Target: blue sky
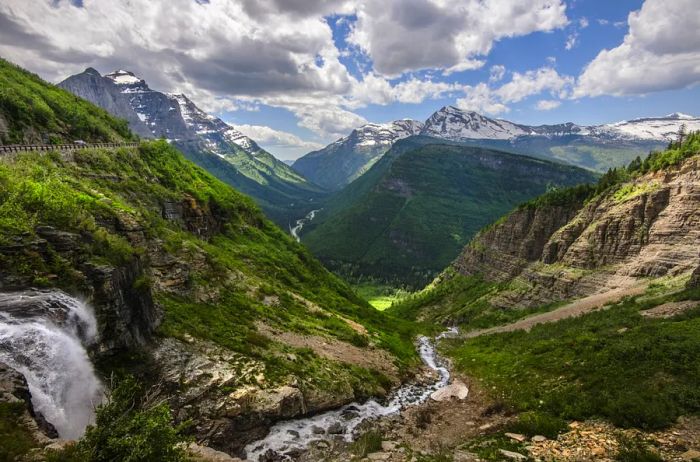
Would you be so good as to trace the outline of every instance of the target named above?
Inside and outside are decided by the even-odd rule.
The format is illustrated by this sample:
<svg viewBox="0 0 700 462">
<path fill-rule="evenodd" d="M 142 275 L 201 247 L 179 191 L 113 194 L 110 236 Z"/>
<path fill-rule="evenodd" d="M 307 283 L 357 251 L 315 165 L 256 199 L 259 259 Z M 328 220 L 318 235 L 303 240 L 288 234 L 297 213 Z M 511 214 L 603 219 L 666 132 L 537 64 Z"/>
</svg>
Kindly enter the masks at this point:
<svg viewBox="0 0 700 462">
<path fill-rule="evenodd" d="M 446 104 L 526 124 L 571 122 L 593 124 L 678 112 L 696 114 L 700 96 L 700 21 L 695 0 L 390 0 L 334 0 L 316 1 L 270 0 L 133 0 L 129 2 L 46 0 L 3 0 L 0 10 L 0 55 L 56 82 L 91 65 L 104 73 L 119 68 L 131 69 L 157 90 L 187 93 L 202 108 L 233 124 L 282 159 L 295 158 L 347 134 L 351 129 L 368 122 L 386 122 L 401 118 L 423 120 Z"/>
</svg>

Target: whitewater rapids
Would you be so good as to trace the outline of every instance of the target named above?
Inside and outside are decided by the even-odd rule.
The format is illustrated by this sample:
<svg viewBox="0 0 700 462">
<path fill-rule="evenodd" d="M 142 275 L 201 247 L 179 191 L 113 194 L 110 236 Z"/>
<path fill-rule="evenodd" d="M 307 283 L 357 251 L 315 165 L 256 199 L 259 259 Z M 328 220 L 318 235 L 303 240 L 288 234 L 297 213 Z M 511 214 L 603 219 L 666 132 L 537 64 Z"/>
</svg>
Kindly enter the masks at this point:
<svg viewBox="0 0 700 462">
<path fill-rule="evenodd" d="M 27 381 L 32 398 L 33 407 L 56 428 L 62 439 L 77 439 L 84 433 L 86 426 L 94 422 L 94 410 L 103 398 L 103 387 L 96 375 L 85 348 L 97 341 L 97 325 L 93 312 L 87 304 L 60 291 L 26 291 L 0 294 L 0 361 L 21 373 Z"/>
<path fill-rule="evenodd" d="M 429 384 L 408 383 L 396 390 L 385 405 L 371 399 L 364 403 L 352 403 L 335 410 L 300 419 L 280 422 L 273 426 L 265 438 L 249 444 L 246 448 L 247 460 L 258 461 L 263 454 L 272 451 L 283 457 L 285 453 L 306 449 L 311 442 L 321 440 L 328 440 L 340 435 L 333 435 L 334 427 L 342 426 L 343 431 L 341 435 L 348 442 L 353 440 L 355 429 L 364 421 L 394 414 L 407 407 L 425 402 L 433 392 L 447 385 L 450 379 L 449 369 L 445 367 L 437 354 L 434 342 L 425 336 L 418 339 L 418 352 L 425 365 L 437 373 L 437 379 Z M 456 329 L 453 328 L 437 337 L 435 341 L 456 333 Z"/>
</svg>

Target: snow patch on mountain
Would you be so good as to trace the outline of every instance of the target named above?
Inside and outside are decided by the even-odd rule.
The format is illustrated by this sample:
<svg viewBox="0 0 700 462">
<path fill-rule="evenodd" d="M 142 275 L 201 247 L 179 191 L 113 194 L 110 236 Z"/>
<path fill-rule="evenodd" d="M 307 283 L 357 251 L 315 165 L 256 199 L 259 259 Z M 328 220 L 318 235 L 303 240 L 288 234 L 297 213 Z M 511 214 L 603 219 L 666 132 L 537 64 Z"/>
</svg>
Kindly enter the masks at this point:
<svg viewBox="0 0 700 462">
<path fill-rule="evenodd" d="M 682 124 L 686 127 L 686 131 L 700 131 L 700 118 L 685 114 L 675 113 L 663 117 L 641 118 L 609 124 L 593 126 L 582 126 L 571 123 L 535 126 L 523 125 L 500 119 L 492 119 L 472 111 L 464 111 L 455 107 L 447 106 L 434 113 L 426 122 L 421 134 L 454 141 L 474 139 L 503 140 L 513 140 L 520 137 L 539 136 L 554 138 L 574 135 L 594 138 L 598 140 L 641 141 L 668 141 L 675 140 Z"/>
<path fill-rule="evenodd" d="M 504 120 L 492 119 L 472 111 L 464 111 L 452 106 L 446 106 L 433 114 L 426 122 L 421 134 L 428 136 L 432 136 L 451 140 L 476 139 L 508 140 L 520 136 L 532 134 L 531 128 L 515 124 Z"/>
<path fill-rule="evenodd" d="M 349 135 L 336 141 L 333 145 L 343 145 L 371 147 L 389 146 L 398 140 L 410 136 L 419 134 L 423 126 L 421 122 L 409 119 L 403 119 L 388 123 L 380 124 L 370 123 L 356 129 Z"/>
</svg>

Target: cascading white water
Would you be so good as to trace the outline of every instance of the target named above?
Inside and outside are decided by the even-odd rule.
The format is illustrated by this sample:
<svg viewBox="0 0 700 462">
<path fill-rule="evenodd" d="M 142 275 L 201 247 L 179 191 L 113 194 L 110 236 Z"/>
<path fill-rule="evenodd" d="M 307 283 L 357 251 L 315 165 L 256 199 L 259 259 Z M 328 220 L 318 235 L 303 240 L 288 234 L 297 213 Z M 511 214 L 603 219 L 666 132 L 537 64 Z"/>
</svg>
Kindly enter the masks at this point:
<svg viewBox="0 0 700 462">
<path fill-rule="evenodd" d="M 97 327 L 94 315 L 86 304 L 60 291 L 25 291 L 13 293 L 0 293 L 0 360 L 25 376 L 32 396 L 32 405 L 56 428 L 61 438 L 72 439 L 79 438 L 94 418 L 94 408 L 103 399 L 103 388 L 95 373 L 85 348 L 97 339 Z"/>
<path fill-rule="evenodd" d="M 273 426 L 266 438 L 249 444 L 245 449 L 248 460 L 256 461 L 268 451 L 272 451 L 282 458 L 286 452 L 305 449 L 311 442 L 335 437 L 332 427 L 341 424 L 343 438 L 347 441 L 352 441 L 354 431 L 363 421 L 393 414 L 408 406 L 419 404 L 427 400 L 433 392 L 447 385 L 450 379 L 450 370 L 442 365 L 436 353 L 435 345 L 426 337 L 419 337 L 418 353 L 426 366 L 438 373 L 438 379 L 429 384 L 406 384 L 392 394 L 386 405 L 381 404 L 374 400 L 369 400 L 364 404 L 354 403 L 344 406 L 337 410 L 330 411 L 306 418 L 281 422 Z M 452 328 L 436 338 L 436 340 L 447 337 L 456 333 L 456 328 Z"/>
</svg>

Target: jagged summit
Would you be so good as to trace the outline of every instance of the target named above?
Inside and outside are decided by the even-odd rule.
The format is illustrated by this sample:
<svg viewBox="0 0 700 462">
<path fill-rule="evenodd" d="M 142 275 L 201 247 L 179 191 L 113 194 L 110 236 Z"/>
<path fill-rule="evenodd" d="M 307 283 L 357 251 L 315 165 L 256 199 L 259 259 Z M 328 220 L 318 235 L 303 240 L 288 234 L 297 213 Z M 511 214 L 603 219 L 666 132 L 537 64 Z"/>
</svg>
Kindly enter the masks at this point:
<svg viewBox="0 0 700 462">
<path fill-rule="evenodd" d="M 343 137 L 321 150 L 310 153 L 296 161 L 293 165 L 294 169 L 315 183 L 330 189 L 340 189 L 369 169 L 384 153 L 392 144 L 400 139 L 419 134 L 423 127 L 423 123 L 410 119 L 401 119 L 386 123 L 370 123 L 353 130 L 348 136 Z"/>
<path fill-rule="evenodd" d="M 420 134 L 453 140 L 470 139 L 491 139 L 504 140 L 519 136 L 526 135 L 531 132 L 524 127 L 504 120 L 492 119 L 473 111 L 465 111 L 453 106 L 445 106 L 430 116 Z"/>
</svg>

